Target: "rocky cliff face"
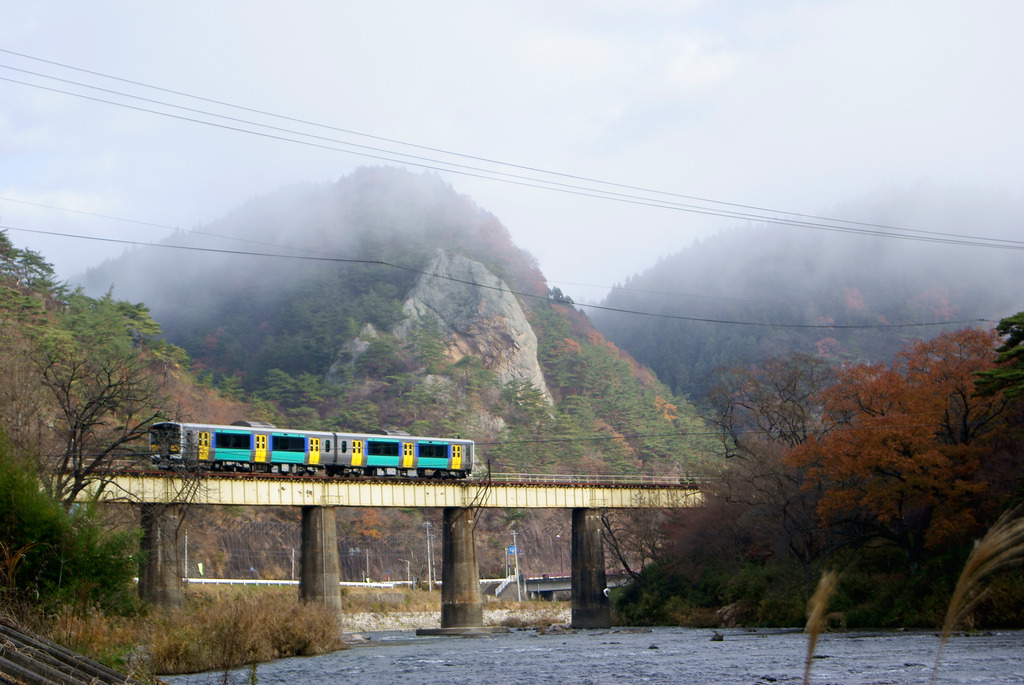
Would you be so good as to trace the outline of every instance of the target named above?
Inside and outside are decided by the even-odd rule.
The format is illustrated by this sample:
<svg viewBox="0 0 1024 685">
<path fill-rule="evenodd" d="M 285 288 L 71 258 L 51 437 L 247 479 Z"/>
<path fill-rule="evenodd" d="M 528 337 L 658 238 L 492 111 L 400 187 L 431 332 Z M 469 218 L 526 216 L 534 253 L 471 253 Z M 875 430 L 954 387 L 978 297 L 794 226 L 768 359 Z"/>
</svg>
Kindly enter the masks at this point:
<svg viewBox="0 0 1024 685">
<path fill-rule="evenodd" d="M 506 284 L 479 262 L 439 250 L 424 269 L 424 273 L 410 292 L 403 306 L 408 318 L 393 332 L 404 339 L 423 319 L 434 318 L 447 345 L 445 355 L 453 363 L 469 355 L 480 358 L 486 368 L 496 373 L 502 385 L 514 380 L 530 383 L 541 391 L 547 400 L 552 402 L 537 357 L 537 338 L 517 300 Z"/>
</svg>

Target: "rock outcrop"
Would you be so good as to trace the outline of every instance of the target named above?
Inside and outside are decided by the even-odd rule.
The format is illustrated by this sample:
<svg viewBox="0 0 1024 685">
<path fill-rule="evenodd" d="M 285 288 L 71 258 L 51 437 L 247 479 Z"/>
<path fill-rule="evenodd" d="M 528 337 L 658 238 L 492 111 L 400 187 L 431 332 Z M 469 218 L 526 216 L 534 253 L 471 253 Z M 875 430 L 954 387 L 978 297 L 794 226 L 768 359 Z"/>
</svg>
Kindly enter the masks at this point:
<svg viewBox="0 0 1024 685">
<path fill-rule="evenodd" d="M 551 395 L 547 388 L 537 357 L 537 338 L 518 301 L 505 283 L 479 262 L 439 250 L 425 268 L 403 305 L 407 318 L 393 332 L 403 339 L 423 321 L 433 319 L 446 343 L 445 358 L 454 363 L 467 356 L 479 357 L 486 369 L 495 372 L 503 385 L 515 380 L 534 385 L 550 403 Z"/>
</svg>

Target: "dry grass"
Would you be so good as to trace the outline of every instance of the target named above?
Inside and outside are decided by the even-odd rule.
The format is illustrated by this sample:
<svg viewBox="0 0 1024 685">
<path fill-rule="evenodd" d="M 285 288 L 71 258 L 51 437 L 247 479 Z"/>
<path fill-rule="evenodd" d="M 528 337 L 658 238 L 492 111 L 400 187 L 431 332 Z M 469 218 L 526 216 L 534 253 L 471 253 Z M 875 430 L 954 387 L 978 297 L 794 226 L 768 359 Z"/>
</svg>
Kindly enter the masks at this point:
<svg viewBox="0 0 1024 685">
<path fill-rule="evenodd" d="M 954 628 L 961 623 L 977 602 L 983 598 L 986 590 L 986 580 L 994 574 L 1011 566 L 1024 562 L 1024 505 L 1019 505 L 1004 513 L 977 544 L 969 556 L 956 586 L 946 615 L 932 676 L 932 683 L 936 679 L 943 648 Z"/>
<path fill-rule="evenodd" d="M 429 592 L 421 589 L 380 589 L 347 587 L 341 589 L 342 607 L 345 613 L 381 613 L 393 611 L 410 612 L 419 612 L 440 611 L 441 605 L 440 591 Z"/>
<path fill-rule="evenodd" d="M 836 571 L 827 571 L 822 575 L 814 594 L 808 604 L 808 620 L 804 631 L 808 634 L 808 643 L 803 680 L 805 685 L 810 682 L 810 674 L 813 657 L 817 641 L 823 627 L 828 603 L 838 583 L 839 575 Z"/>
<path fill-rule="evenodd" d="M 295 588 L 205 588 L 198 591 L 190 589 L 187 594 L 186 609 L 178 611 L 154 609 L 149 614 L 131 617 L 111 617 L 96 611 L 83 612 L 70 609 L 48 616 L 24 608 L 16 613 L 22 626 L 122 672 L 146 681 L 150 674 L 175 674 L 227 669 L 289 656 L 321 654 L 343 648 L 337 614 L 321 606 L 300 603 Z"/>
<path fill-rule="evenodd" d="M 342 648 L 337 617 L 334 612 L 320 605 L 299 603 L 295 598 L 275 593 L 250 593 L 230 595 L 208 602 L 191 611 L 165 613 L 150 619 L 152 632 L 148 643 L 151 668 L 154 673 L 173 674 L 225 669 L 292 656 L 320 654 Z"/>
</svg>

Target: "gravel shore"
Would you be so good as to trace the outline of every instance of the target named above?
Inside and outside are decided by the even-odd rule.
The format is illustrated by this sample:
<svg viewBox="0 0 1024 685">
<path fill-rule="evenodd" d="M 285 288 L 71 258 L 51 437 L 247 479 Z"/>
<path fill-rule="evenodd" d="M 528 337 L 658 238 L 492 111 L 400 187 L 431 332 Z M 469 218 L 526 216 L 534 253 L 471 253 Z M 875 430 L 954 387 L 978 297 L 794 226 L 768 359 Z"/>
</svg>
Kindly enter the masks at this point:
<svg viewBox="0 0 1024 685">
<path fill-rule="evenodd" d="M 433 612 L 387 612 L 347 613 L 342 615 L 340 621 L 342 632 L 346 634 L 392 631 L 406 631 L 424 628 L 440 628 L 440 611 Z M 571 619 L 571 612 L 569 606 L 548 606 L 540 605 L 536 608 L 486 610 L 482 613 L 484 626 L 507 625 L 514 627 L 540 625 L 568 625 Z"/>
</svg>

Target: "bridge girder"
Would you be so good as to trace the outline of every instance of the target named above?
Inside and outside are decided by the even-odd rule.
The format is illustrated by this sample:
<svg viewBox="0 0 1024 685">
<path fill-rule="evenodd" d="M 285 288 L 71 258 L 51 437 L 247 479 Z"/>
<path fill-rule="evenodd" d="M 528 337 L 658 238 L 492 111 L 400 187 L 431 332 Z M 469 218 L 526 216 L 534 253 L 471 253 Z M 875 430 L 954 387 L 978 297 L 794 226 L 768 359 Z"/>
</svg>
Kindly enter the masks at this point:
<svg viewBox="0 0 1024 685">
<path fill-rule="evenodd" d="M 205 476 L 197 480 L 187 480 L 175 477 L 123 475 L 112 478 L 100 495 L 100 499 L 155 503 L 186 502 L 196 504 L 258 506 L 327 506 L 424 508 L 441 507 L 540 508 L 684 508 L 702 506 L 704 497 L 696 487 L 680 485 L 521 484 L 468 481 L 365 480 L 357 479 L 220 477 Z M 91 491 L 84 491 L 82 497 L 90 497 Z"/>
</svg>

